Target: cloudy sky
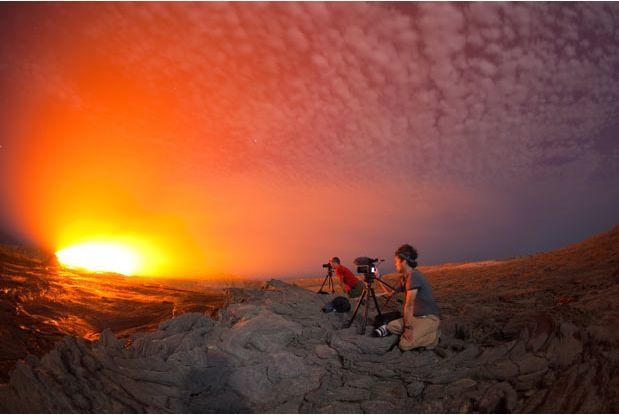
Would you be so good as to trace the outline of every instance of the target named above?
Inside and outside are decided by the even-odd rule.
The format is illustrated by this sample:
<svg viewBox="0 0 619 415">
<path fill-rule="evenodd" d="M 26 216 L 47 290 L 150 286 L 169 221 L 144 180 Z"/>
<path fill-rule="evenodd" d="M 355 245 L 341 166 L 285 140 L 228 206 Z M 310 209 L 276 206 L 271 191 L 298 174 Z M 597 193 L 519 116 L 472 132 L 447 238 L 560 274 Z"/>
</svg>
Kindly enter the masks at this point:
<svg viewBox="0 0 619 415">
<path fill-rule="evenodd" d="M 57 249 L 78 238 L 100 235 L 144 235 L 175 258 L 159 274 L 200 275 L 223 272 L 260 276 L 295 276 L 320 274 L 320 263 L 337 254 L 348 264 L 358 255 L 390 257 L 402 242 L 417 246 L 422 264 L 506 257 L 553 249 L 608 229 L 619 223 L 619 8 L 615 3 L 212 3 L 6 4 L 0 4 L 0 238 Z"/>
</svg>

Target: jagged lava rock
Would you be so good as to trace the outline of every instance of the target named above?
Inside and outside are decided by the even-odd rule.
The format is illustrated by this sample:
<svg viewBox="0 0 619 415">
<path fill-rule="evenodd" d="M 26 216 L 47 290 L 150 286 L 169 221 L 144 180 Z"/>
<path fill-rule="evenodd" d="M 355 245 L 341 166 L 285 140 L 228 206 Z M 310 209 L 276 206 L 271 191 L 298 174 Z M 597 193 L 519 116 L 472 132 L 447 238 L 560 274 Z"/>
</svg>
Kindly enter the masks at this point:
<svg viewBox="0 0 619 415">
<path fill-rule="evenodd" d="M 320 309 L 330 296 L 321 296 L 296 286 L 273 280 L 260 289 L 234 289 L 229 291 L 229 304 L 221 310 L 218 321 L 199 313 L 188 313 L 164 322 L 154 332 L 134 334 L 129 340 L 120 340 L 107 330 L 98 341 L 88 344 L 79 338 L 67 337 L 41 359 L 31 357 L 19 363 L 8 384 L 0 386 L 0 410 L 14 412 L 198 412 L 202 413 L 225 412 L 373 412 L 405 413 L 422 412 L 531 412 L 616 411 L 616 399 L 607 385 L 613 385 L 614 365 L 602 354 L 597 354 L 585 330 L 567 322 L 557 322 L 548 314 L 523 314 L 504 324 L 503 340 L 490 344 L 478 344 L 470 339 L 461 339 L 458 330 L 446 330 L 440 345 L 442 352 L 418 351 L 400 352 L 395 335 L 379 338 L 358 334 L 358 327 L 345 328 L 350 314 L 323 314 Z"/>
</svg>

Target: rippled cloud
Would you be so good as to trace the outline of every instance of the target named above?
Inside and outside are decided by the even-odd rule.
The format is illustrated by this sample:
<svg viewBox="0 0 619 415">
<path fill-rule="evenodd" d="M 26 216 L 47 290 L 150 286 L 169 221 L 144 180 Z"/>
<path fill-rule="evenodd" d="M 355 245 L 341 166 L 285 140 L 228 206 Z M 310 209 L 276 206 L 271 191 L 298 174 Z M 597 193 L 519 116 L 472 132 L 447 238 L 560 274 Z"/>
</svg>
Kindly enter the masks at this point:
<svg viewBox="0 0 619 415">
<path fill-rule="evenodd" d="M 130 116 L 113 118 L 119 130 L 133 136 L 156 117 L 158 129 L 136 139 L 169 154 L 171 168 L 189 181 L 250 175 L 304 185 L 327 182 L 352 187 L 365 183 L 410 185 L 409 196 L 420 190 L 468 188 L 491 199 L 510 188 L 519 198 L 532 186 L 540 195 L 557 192 L 556 204 L 568 193 L 566 182 L 574 189 L 595 192 L 585 197 L 597 198 L 606 186 L 617 183 L 619 111 L 619 7 L 612 3 L 314 3 L 80 4 L 68 8 L 58 4 L 5 7 L 3 36 L 0 74 L 15 98 L 36 92 L 95 120 L 103 120 L 118 107 L 118 97 L 106 95 L 105 84 L 125 85 L 128 92 L 122 106 Z M 109 73 L 109 77 L 88 78 L 88 72 Z M 20 38 L 28 48 L 24 52 L 15 42 Z M 99 79 L 102 84 L 98 90 L 91 85 Z"/>
</svg>

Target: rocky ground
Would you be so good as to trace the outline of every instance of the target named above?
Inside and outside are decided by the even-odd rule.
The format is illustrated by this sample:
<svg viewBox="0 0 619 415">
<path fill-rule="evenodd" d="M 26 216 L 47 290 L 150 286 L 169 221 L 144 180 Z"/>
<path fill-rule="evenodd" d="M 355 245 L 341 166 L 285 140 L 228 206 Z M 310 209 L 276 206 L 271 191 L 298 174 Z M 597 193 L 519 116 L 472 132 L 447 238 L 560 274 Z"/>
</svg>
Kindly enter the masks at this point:
<svg viewBox="0 0 619 415">
<path fill-rule="evenodd" d="M 186 313 L 160 324 L 156 330 L 118 339 L 108 330 L 96 341 L 89 343 L 78 337 L 68 336 L 41 358 L 30 357 L 19 363 L 8 384 L 0 386 L 0 410 L 14 412 L 385 412 L 615 412 L 619 409 L 617 336 L 619 285 L 619 227 L 589 240 L 551 253 L 476 266 L 448 265 L 425 271 L 434 286 L 443 314 L 441 345 L 434 351 L 400 352 L 395 337 L 377 338 L 358 334 L 358 324 L 345 328 L 349 314 L 323 314 L 319 309 L 331 296 L 320 295 L 296 285 L 271 280 L 261 289 L 228 289 L 226 304 L 216 320 L 202 313 Z M 400 305 L 395 301 L 384 307 L 385 311 Z"/>
<path fill-rule="evenodd" d="M 25 358 L 28 353 L 39 357 L 51 350 L 55 343 L 68 334 L 94 341 L 106 327 L 120 337 L 126 337 L 135 332 L 153 330 L 162 322 L 176 315 L 194 311 L 215 314 L 224 301 L 223 290 L 210 288 L 193 284 L 186 289 L 181 281 L 169 282 L 139 278 L 128 278 L 118 274 L 81 272 L 59 267 L 52 257 L 39 252 L 17 247 L 0 245 L 0 382 L 8 382 L 8 372 L 15 367 L 17 360 Z"/>
</svg>

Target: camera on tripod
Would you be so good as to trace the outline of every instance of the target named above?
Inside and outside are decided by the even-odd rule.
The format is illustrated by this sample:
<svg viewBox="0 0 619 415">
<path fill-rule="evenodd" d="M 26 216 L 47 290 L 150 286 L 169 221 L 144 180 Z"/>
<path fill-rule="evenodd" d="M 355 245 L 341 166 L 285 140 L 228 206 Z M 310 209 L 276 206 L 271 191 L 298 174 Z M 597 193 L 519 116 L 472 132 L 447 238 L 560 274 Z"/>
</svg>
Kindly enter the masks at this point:
<svg viewBox="0 0 619 415">
<path fill-rule="evenodd" d="M 328 288 L 330 288 L 331 293 L 334 294 L 335 292 L 335 286 L 333 280 L 333 276 L 334 268 L 331 264 L 331 262 L 326 263 L 322 264 L 322 267 L 327 270 L 327 275 L 326 273 L 325 278 L 321 286 L 317 292 L 317 294 L 327 294 L 327 291 L 324 291 L 323 289 L 327 283 Z"/>
<path fill-rule="evenodd" d="M 362 257 L 358 257 L 353 261 L 356 266 L 357 264 L 357 273 L 363 274 L 366 282 L 371 283 L 376 276 L 377 269 L 376 264 L 381 261 L 377 258 Z"/>
<path fill-rule="evenodd" d="M 381 311 L 379 307 L 374 288 L 373 289 L 372 284 L 375 280 L 392 290 L 396 290 L 390 285 L 381 279 L 377 274 L 377 264 L 383 261 L 383 260 L 377 258 L 359 257 L 354 260 L 354 264 L 357 265 L 357 272 L 364 274 L 365 286 L 356 306 L 352 316 L 348 323 L 347 327 L 351 326 L 362 303 L 365 304 L 361 326 L 361 334 L 365 333 L 368 318 L 368 314 L 370 299 L 372 299 L 379 319 L 382 319 Z"/>
</svg>

